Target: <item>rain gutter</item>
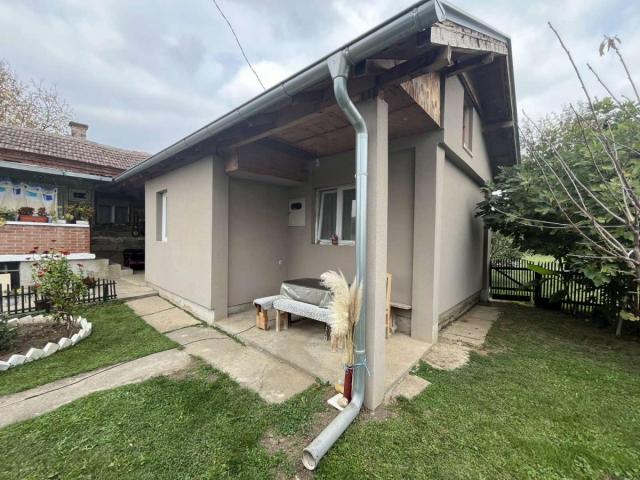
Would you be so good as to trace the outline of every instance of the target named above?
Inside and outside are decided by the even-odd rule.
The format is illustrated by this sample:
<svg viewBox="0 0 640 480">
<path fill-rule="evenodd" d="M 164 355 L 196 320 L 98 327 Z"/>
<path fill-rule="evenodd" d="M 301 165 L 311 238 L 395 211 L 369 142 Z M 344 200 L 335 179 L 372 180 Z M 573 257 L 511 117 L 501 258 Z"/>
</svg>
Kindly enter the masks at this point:
<svg viewBox="0 0 640 480">
<path fill-rule="evenodd" d="M 434 23 L 445 19 L 445 10 L 439 0 L 417 3 L 352 41 L 275 86 L 218 119 L 117 176 L 114 180 L 118 182 L 131 177 L 178 154 L 258 113 L 263 112 L 285 102 L 290 102 L 293 96 L 328 78 L 327 61 L 335 54 L 345 52 L 348 63 L 352 66 L 412 35 L 429 27 Z"/>
</svg>

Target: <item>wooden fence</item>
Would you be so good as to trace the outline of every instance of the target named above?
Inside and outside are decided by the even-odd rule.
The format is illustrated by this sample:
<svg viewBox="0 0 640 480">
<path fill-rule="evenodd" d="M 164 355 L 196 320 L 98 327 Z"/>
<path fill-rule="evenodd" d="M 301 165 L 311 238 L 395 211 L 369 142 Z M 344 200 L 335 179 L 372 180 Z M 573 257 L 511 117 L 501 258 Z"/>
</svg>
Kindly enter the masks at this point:
<svg viewBox="0 0 640 480">
<path fill-rule="evenodd" d="M 533 302 L 536 306 L 552 306 L 572 314 L 590 314 L 594 307 L 608 304 L 610 300 L 608 291 L 606 287 L 593 287 L 585 276 L 579 273 L 563 270 L 558 262 L 531 262 L 519 259 L 492 261 L 490 265 L 490 286 L 492 298 L 519 301 Z M 554 273 L 549 275 L 536 272 L 530 265 L 536 265 Z"/>
<path fill-rule="evenodd" d="M 45 310 L 48 302 L 38 291 L 34 286 L 23 286 L 13 289 L 9 287 L 3 292 L 0 288 L 0 314 L 14 315 Z M 94 285 L 88 287 L 86 292 L 79 301 L 86 304 L 109 301 L 117 298 L 116 286 L 116 282 L 112 280 L 97 279 Z"/>
</svg>

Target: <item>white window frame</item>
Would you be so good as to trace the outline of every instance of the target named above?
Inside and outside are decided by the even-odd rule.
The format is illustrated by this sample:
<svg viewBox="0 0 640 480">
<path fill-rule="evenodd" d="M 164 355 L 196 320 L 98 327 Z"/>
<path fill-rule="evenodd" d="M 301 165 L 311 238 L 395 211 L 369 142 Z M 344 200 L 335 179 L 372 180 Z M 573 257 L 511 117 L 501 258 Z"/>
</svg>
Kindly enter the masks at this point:
<svg viewBox="0 0 640 480">
<path fill-rule="evenodd" d="M 160 215 L 156 216 L 158 217 L 160 222 L 158 233 L 159 233 L 159 238 L 157 238 L 157 241 L 166 242 L 168 241 L 168 213 L 167 208 L 168 204 L 167 199 L 167 191 L 165 190 L 158 193 L 160 200 L 159 205 L 160 211 Z"/>
<path fill-rule="evenodd" d="M 355 240 L 342 240 L 342 216 L 344 208 L 344 191 L 349 190 L 355 190 L 355 184 L 348 184 L 335 187 L 318 189 L 316 193 L 316 210 L 315 243 L 322 245 L 331 245 L 331 239 L 324 239 L 320 238 L 322 221 L 324 198 L 324 193 L 337 193 L 336 206 L 336 219 L 335 234 L 338 236 L 338 245 L 355 245 Z"/>
<path fill-rule="evenodd" d="M 475 108 L 469 95 L 465 94 L 463 103 L 462 128 L 462 147 L 471 155 L 473 151 L 473 132 Z"/>
</svg>

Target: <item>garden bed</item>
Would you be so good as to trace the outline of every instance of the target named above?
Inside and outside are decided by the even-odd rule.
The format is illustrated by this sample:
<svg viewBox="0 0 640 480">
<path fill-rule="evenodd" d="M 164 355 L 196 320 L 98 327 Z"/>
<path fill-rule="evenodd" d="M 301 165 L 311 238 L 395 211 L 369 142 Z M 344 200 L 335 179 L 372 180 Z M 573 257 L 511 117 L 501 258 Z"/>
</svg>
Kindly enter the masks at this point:
<svg viewBox="0 0 640 480">
<path fill-rule="evenodd" d="M 21 332 L 21 342 L 29 347 L 25 354 L 15 353 L 10 354 L 6 360 L 0 360 L 0 372 L 48 357 L 61 350 L 74 346 L 92 333 L 92 324 L 81 316 L 71 317 L 68 329 L 66 324 L 61 324 L 54 319 L 54 317 L 39 315 L 35 317 L 29 316 L 9 320 L 8 324 L 10 328 L 14 328 Z M 50 328 L 56 329 L 62 325 L 63 331 L 61 336 L 50 341 L 30 337 L 28 332 L 43 330 Z M 15 346 L 6 349 L 16 351 Z"/>
<path fill-rule="evenodd" d="M 6 361 L 10 358 L 12 354 L 26 354 L 30 348 L 36 345 L 45 345 L 50 342 L 57 343 L 60 338 L 65 337 L 69 338 L 80 330 L 80 326 L 76 325 L 72 327 L 70 333 L 64 324 L 44 323 L 38 323 L 36 324 L 24 324 L 17 327 L 17 336 L 8 348 L 0 349 L 0 361 Z"/>
</svg>

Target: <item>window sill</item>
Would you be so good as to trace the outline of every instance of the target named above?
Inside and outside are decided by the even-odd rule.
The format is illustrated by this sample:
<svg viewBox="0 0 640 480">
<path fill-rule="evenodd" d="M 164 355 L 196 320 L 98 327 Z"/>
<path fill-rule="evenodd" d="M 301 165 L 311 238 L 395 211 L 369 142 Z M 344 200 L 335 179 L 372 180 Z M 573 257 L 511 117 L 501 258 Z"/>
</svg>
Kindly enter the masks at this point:
<svg viewBox="0 0 640 480">
<path fill-rule="evenodd" d="M 327 246 L 355 246 L 355 241 L 339 241 L 337 245 L 332 244 L 330 241 L 325 241 L 319 240 L 321 241 L 316 241 L 316 245 Z"/>
</svg>

